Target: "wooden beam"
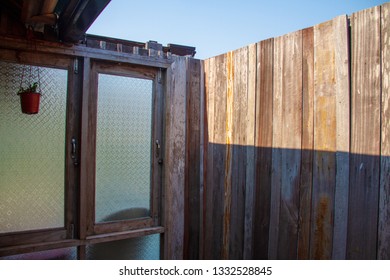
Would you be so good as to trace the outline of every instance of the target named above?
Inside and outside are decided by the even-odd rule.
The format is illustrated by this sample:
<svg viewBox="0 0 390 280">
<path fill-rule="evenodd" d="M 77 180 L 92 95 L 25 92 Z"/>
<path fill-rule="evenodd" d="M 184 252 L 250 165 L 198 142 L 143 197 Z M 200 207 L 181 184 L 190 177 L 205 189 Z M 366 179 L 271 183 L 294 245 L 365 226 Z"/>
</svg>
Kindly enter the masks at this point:
<svg viewBox="0 0 390 280">
<path fill-rule="evenodd" d="M 126 63 L 162 68 L 167 68 L 172 64 L 172 59 L 158 57 L 158 56 L 153 57 L 134 55 L 136 54 L 123 53 L 112 51 L 86 47 L 82 45 L 73 45 L 42 41 L 37 40 L 33 50 L 35 53 L 58 54 L 74 57 L 78 56 L 87 58 L 104 60 L 108 61 Z M 0 49 L 9 49 L 17 51 L 29 51 L 27 41 L 20 39 L 16 39 L 0 36 Z"/>
</svg>

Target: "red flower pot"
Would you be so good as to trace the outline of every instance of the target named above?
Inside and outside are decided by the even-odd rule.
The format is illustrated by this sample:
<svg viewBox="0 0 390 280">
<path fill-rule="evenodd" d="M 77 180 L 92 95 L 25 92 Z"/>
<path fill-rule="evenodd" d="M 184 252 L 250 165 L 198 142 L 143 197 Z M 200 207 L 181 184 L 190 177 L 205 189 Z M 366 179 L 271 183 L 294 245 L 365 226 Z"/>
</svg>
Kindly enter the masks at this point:
<svg viewBox="0 0 390 280">
<path fill-rule="evenodd" d="M 20 96 L 22 113 L 29 114 L 37 114 L 39 110 L 40 97 L 41 95 L 40 93 L 32 92 L 24 92 L 19 94 Z"/>
</svg>

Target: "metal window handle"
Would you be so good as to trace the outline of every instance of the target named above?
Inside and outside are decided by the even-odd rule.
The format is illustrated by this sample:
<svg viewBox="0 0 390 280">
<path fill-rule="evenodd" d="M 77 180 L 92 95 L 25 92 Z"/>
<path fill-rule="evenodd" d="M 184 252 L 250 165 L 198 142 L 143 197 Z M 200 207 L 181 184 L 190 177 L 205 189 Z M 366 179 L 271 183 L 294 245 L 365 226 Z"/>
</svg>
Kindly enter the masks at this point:
<svg viewBox="0 0 390 280">
<path fill-rule="evenodd" d="M 159 142 L 159 140 L 157 140 L 155 141 L 156 147 L 156 158 L 159 158 L 160 154 L 161 146 Z"/>
<path fill-rule="evenodd" d="M 161 164 L 163 163 L 163 159 L 161 158 L 160 157 L 161 149 L 161 145 L 159 141 L 160 140 L 156 140 L 155 142 L 156 146 L 156 150 L 155 153 L 156 157 L 158 160 L 158 164 L 162 165 Z"/>
<path fill-rule="evenodd" d="M 71 154 L 71 158 L 73 159 L 73 163 L 76 167 L 78 165 L 77 154 L 77 143 L 75 138 L 72 138 L 71 143 L 72 147 Z"/>
</svg>

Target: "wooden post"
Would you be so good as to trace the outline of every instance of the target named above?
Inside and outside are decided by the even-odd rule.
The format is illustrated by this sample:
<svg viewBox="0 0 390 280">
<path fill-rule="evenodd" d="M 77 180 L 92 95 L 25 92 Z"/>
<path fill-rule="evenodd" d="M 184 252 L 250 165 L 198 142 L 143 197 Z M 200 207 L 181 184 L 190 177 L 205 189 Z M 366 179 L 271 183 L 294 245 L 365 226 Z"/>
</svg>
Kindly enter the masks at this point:
<svg viewBox="0 0 390 280">
<path fill-rule="evenodd" d="M 165 149 L 164 172 L 165 199 L 164 222 L 165 231 L 164 238 L 164 259 L 183 259 L 184 229 L 184 196 L 185 174 L 186 120 L 186 58 L 182 57 L 176 57 L 170 68 L 167 71 L 167 87 L 165 103 L 166 122 L 165 135 Z"/>
</svg>

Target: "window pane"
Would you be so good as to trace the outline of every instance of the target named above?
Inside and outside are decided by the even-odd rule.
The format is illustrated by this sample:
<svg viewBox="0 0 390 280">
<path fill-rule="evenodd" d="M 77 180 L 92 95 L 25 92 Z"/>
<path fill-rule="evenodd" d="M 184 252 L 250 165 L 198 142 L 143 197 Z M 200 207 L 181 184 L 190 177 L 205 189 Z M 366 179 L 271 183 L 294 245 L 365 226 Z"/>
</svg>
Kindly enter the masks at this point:
<svg viewBox="0 0 390 280">
<path fill-rule="evenodd" d="M 160 259 L 160 234 L 155 234 L 142 237 L 97 244 L 87 246 L 87 259 L 92 260 L 156 260 Z"/>
<path fill-rule="evenodd" d="M 39 113 L 34 115 L 28 115 L 21 112 L 20 98 L 17 94 L 22 74 L 26 80 L 36 81 L 38 77 L 37 67 L 24 66 L 17 64 L 0 62 L 0 191 L 0 233 L 58 227 L 64 227 L 64 156 L 66 112 L 67 80 L 67 71 L 63 70 L 40 67 L 39 73 L 41 86 L 40 90 L 42 94 Z"/>
<path fill-rule="evenodd" d="M 153 81 L 149 80 L 103 74 L 99 74 L 98 87 L 97 139 L 96 144 L 96 211 L 95 216 L 96 222 L 112 221 L 129 219 L 149 216 L 150 205 L 151 143 Z"/>
</svg>

